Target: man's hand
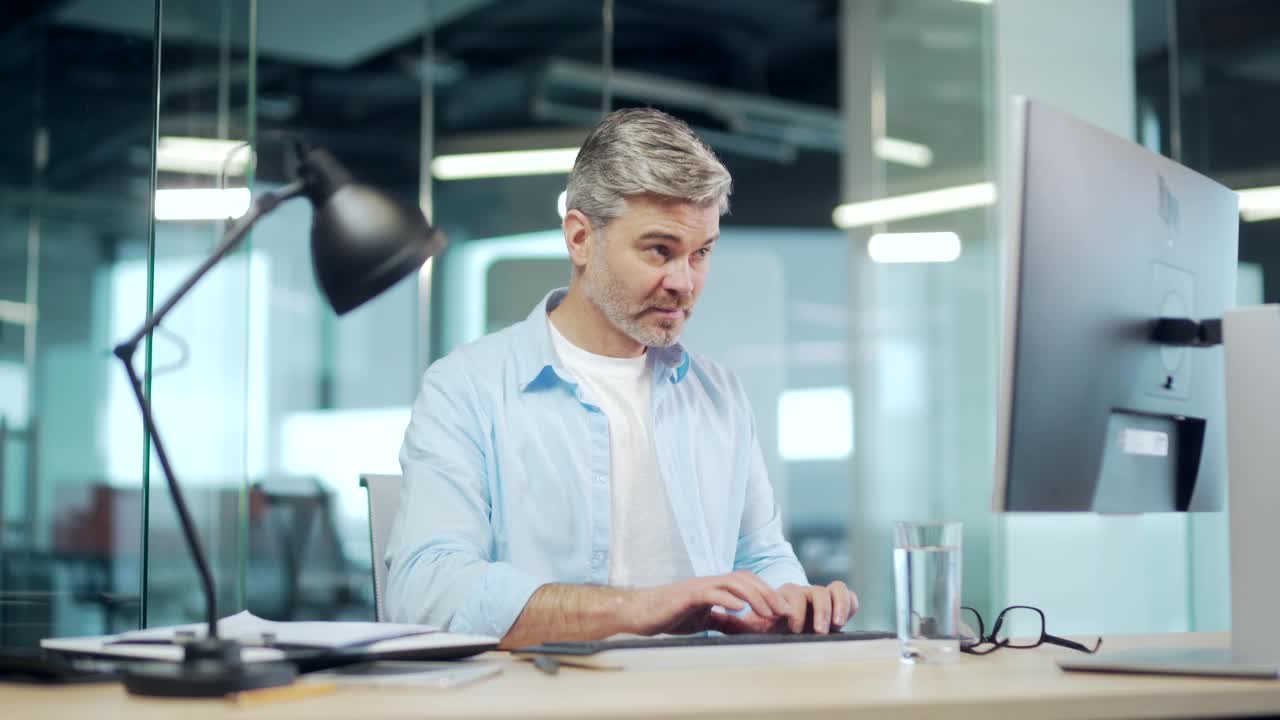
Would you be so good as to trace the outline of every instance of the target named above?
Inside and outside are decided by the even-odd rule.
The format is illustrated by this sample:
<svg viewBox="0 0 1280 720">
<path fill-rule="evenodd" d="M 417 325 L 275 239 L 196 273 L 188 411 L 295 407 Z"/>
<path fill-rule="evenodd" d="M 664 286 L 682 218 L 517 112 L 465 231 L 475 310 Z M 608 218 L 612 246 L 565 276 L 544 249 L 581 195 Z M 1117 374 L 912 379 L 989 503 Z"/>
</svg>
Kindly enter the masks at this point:
<svg viewBox="0 0 1280 720">
<path fill-rule="evenodd" d="M 695 578 L 667 585 L 634 591 L 630 598 L 631 632 L 644 635 L 665 633 L 684 634 L 713 630 L 729 633 L 766 632 L 779 623 L 786 624 L 791 617 L 798 616 L 803 620 L 804 605 L 795 605 L 753 573 L 739 571 L 726 575 Z M 741 618 L 715 609 L 716 605 L 734 613 L 748 607 L 749 611 Z"/>
<path fill-rule="evenodd" d="M 662 633 L 685 634 L 711 630 L 727 633 L 766 632 L 780 622 L 785 627 L 788 617 L 798 614 L 803 618 L 804 606 L 794 607 L 779 593 L 753 573 L 741 571 L 725 575 L 696 578 L 658 587 L 633 590 L 602 586 L 546 584 L 536 590 L 500 643 L 501 648 L 510 649 L 552 641 L 595 640 L 623 632 L 649 635 Z M 718 608 L 733 612 L 748 610 L 741 618 Z"/>
<path fill-rule="evenodd" d="M 857 596 L 842 581 L 836 581 L 827 586 L 815 586 L 788 584 L 782 586 L 779 591 L 794 611 L 769 623 L 765 631 L 772 632 L 810 633 L 825 634 L 832 631 L 839 631 L 852 617 L 858 609 Z M 743 622 L 758 626 L 764 618 L 743 618 Z"/>
</svg>

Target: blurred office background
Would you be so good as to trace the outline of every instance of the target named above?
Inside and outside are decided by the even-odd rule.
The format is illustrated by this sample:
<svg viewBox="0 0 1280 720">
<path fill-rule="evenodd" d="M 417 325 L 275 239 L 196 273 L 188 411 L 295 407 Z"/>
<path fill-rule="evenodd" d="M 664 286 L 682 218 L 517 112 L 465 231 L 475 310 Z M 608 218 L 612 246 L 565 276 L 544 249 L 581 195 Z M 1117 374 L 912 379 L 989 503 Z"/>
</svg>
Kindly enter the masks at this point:
<svg viewBox="0 0 1280 720">
<path fill-rule="evenodd" d="M 397 452 L 421 371 L 456 346 L 524 317 L 547 290 L 568 281 L 557 210 L 568 167 L 520 174 L 521 156 L 485 166 L 479 153 L 573 149 L 607 108 L 651 104 L 688 120 L 732 170 L 736 186 L 709 284 L 685 342 L 735 369 L 747 385 L 788 534 L 814 582 L 848 579 L 863 599 L 857 627 L 891 626 L 891 524 L 900 519 L 957 519 L 965 522 L 964 601 L 989 611 L 1014 602 L 1044 607 L 1053 633 L 1224 630 L 1228 623 L 1225 516 L 997 516 L 990 511 L 1002 273 L 1000 256 L 1012 94 L 1037 96 L 1241 190 L 1280 185 L 1280 5 L 1264 0 L 370 0 L 9 0 L 0 10 L 0 492 L 0 644 L 32 644 L 42 636 L 96 633 L 197 619 L 203 606 L 167 493 L 118 364 L 108 352 L 206 255 L 249 194 L 283 182 L 281 131 L 300 133 L 335 152 L 359 177 L 419 203 L 452 240 L 448 252 L 385 296 L 339 320 L 331 315 L 311 280 L 305 203 L 284 206 L 186 300 L 137 358 L 216 574 L 221 608 L 283 619 L 371 618 L 367 523 L 359 472 L 397 472 Z M 1240 301 L 1280 300 L 1280 237 L 1264 206 L 1241 222 Z M 951 188 L 960 209 L 870 223 L 857 219 L 867 200 Z M 939 249 L 905 255 L 888 232 L 954 232 Z"/>
</svg>

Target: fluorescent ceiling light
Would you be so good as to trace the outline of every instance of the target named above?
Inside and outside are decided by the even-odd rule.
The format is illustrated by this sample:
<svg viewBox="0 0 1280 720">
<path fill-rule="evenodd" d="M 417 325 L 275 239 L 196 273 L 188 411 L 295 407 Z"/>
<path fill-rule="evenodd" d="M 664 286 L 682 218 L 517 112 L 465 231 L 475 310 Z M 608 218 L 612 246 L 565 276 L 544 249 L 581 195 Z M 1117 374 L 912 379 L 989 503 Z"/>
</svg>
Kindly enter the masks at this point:
<svg viewBox="0 0 1280 720">
<path fill-rule="evenodd" d="M 921 144 L 899 139 L 887 137 L 883 137 L 876 140 L 874 147 L 875 155 L 884 160 L 918 168 L 928 167 L 932 162 L 933 157 L 931 149 L 927 146 Z"/>
<path fill-rule="evenodd" d="M 956 0 L 962 2 L 966 2 L 971 4 L 975 4 L 988 5 L 992 4 L 992 0 Z"/>
<path fill-rule="evenodd" d="M 955 261 L 961 254 L 961 240 L 955 232 L 933 232 L 929 233 L 877 233 L 870 238 L 868 252 L 873 261 L 881 263 L 930 263 Z"/>
<path fill-rule="evenodd" d="M 231 188 L 222 190 L 212 189 L 158 189 L 155 194 L 155 219 L 161 221 L 225 220 L 242 216 L 250 208 L 251 196 L 249 188 Z"/>
<path fill-rule="evenodd" d="M 159 139 L 156 148 L 156 161 L 158 170 L 193 174 L 218 175 L 226 161 L 228 174 L 238 176 L 245 173 L 252 151 L 239 140 L 230 140 L 190 137 L 164 136 Z M 237 152 L 228 159 L 228 154 L 238 148 Z"/>
<path fill-rule="evenodd" d="M 833 211 L 833 221 L 838 228 L 847 229 L 992 205 L 997 197 L 994 183 L 987 182 L 913 194 L 884 198 L 870 201 L 842 204 Z"/>
<path fill-rule="evenodd" d="M 1243 221 L 1252 222 L 1280 218 L 1280 186 L 1271 186 L 1238 191 L 1239 201 L 1239 211 Z"/>
<path fill-rule="evenodd" d="M 783 391 L 778 397 L 778 449 L 782 460 L 835 460 L 848 458 L 853 453 L 853 400 L 850 387 L 830 387 Z"/>
<path fill-rule="evenodd" d="M 579 148 L 548 149 L 440 155 L 432 160 L 430 166 L 432 175 L 439 180 L 453 180 L 555 174 L 568 174 L 572 169 Z M 932 164 L 932 150 L 924 145 L 894 138 L 880 138 L 875 145 L 876 155 L 884 160 L 921 168 Z"/>
<path fill-rule="evenodd" d="M 567 190 L 560 193 L 557 200 L 557 210 L 560 217 L 563 220 L 567 214 Z"/>
<path fill-rule="evenodd" d="M 557 148 L 551 149 L 441 155 L 432 160 L 430 166 L 432 175 L 441 180 L 451 180 L 570 173 L 579 148 Z"/>
</svg>

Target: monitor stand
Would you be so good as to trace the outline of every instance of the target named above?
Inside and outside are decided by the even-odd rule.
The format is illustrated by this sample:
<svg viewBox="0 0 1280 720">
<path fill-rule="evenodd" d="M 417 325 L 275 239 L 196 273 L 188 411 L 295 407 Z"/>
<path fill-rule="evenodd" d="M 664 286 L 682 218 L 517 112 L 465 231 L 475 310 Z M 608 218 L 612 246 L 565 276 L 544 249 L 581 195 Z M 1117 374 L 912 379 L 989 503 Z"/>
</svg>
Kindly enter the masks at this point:
<svg viewBox="0 0 1280 720">
<path fill-rule="evenodd" d="M 1227 506 L 1229 516 L 1232 640 L 1230 650 L 1173 649 L 1164 651 L 1117 652 L 1060 661 L 1062 669 L 1081 671 L 1280 678 L 1280 579 L 1280 572 L 1275 567 L 1276 553 L 1280 545 L 1280 425 L 1280 305 L 1273 304 L 1228 310 L 1223 319 L 1228 459 Z"/>
</svg>

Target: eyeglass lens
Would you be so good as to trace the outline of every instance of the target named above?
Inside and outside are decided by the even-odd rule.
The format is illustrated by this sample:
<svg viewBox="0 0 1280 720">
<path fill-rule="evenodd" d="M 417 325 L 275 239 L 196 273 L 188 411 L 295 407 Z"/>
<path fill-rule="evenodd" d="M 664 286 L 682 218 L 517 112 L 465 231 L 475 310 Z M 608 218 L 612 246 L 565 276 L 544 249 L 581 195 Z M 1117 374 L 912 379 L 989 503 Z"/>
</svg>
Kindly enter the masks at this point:
<svg viewBox="0 0 1280 720">
<path fill-rule="evenodd" d="M 1040 644 L 1045 629 L 1043 614 L 1030 607 L 1014 606 L 1002 611 L 993 625 L 991 633 L 996 643 L 1012 648 L 1029 648 Z"/>
</svg>

